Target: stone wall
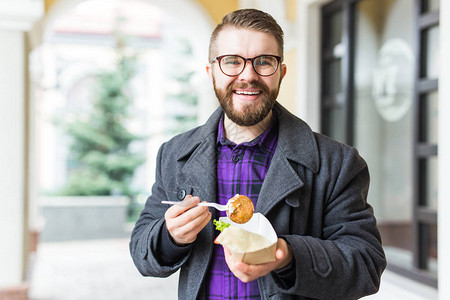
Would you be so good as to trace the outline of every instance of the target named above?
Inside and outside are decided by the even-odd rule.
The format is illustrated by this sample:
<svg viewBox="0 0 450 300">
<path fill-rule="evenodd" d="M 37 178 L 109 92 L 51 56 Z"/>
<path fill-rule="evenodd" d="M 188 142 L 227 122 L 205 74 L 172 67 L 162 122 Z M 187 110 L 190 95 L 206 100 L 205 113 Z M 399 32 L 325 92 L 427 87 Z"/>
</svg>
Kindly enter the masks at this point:
<svg viewBox="0 0 450 300">
<path fill-rule="evenodd" d="M 41 242 L 92 239 L 119 238 L 126 237 L 128 233 L 125 228 L 129 198 L 122 196 L 112 196 L 96 197 L 48 197 L 40 198 L 41 215 L 44 219 L 44 225 L 40 237 Z"/>
</svg>

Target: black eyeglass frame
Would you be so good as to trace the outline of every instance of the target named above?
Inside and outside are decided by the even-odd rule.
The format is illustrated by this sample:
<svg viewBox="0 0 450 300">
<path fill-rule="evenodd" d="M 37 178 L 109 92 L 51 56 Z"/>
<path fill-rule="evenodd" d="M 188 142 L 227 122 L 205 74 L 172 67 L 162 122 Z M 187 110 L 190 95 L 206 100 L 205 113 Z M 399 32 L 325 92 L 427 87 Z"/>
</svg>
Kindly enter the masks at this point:
<svg viewBox="0 0 450 300">
<path fill-rule="evenodd" d="M 258 74 L 259 76 L 266 77 L 271 76 L 276 73 L 279 67 L 282 60 L 283 59 L 279 56 L 268 54 L 259 55 L 255 57 L 251 58 L 245 58 L 239 55 L 229 54 L 225 54 L 227 55 L 222 55 L 217 57 L 210 62 L 212 64 L 217 61 L 220 69 L 223 74 L 230 77 L 235 77 L 240 75 L 244 70 L 248 61 L 250 61 L 253 69 L 257 75 Z M 244 60 L 244 64 L 242 69 L 238 74 L 234 75 L 230 75 L 225 73 L 222 69 L 221 63 L 220 62 L 223 58 L 228 56 L 233 56 L 241 58 Z M 263 56 L 268 56 L 276 58 L 277 62 L 277 65 L 273 73 L 272 73 L 268 75 L 263 75 L 258 72 L 255 67 L 253 63 L 255 59 L 262 57 Z"/>
</svg>

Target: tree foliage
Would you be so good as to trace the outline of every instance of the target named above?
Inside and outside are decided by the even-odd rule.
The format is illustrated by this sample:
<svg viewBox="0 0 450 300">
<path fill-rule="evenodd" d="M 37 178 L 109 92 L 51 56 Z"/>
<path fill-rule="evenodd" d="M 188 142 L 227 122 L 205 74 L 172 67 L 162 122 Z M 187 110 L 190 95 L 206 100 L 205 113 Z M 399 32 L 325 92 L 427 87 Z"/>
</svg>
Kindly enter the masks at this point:
<svg viewBox="0 0 450 300">
<path fill-rule="evenodd" d="M 166 91 L 165 95 L 166 111 L 166 131 L 168 135 L 173 135 L 178 134 L 192 128 L 197 125 L 198 96 L 197 92 L 193 87 L 193 82 L 196 66 L 192 65 L 193 60 L 193 49 L 187 40 L 181 38 L 173 41 L 169 48 L 170 59 L 167 59 L 168 68 L 165 71 L 166 80 L 170 85 L 170 89 Z"/>
<path fill-rule="evenodd" d="M 66 185 L 61 189 L 61 194 L 68 195 L 112 195 L 116 194 L 131 195 L 130 185 L 135 169 L 144 162 L 144 156 L 131 150 L 130 145 L 141 138 L 130 132 L 127 128 L 127 123 L 130 118 L 130 108 L 132 101 L 129 91 L 129 84 L 135 73 L 135 66 L 136 60 L 134 56 L 126 55 L 123 36 L 117 35 L 117 51 L 118 57 L 115 69 L 102 71 L 96 76 L 92 91 L 92 105 L 86 115 L 78 114 L 73 121 L 63 121 L 65 133 L 71 138 L 69 175 Z"/>
</svg>

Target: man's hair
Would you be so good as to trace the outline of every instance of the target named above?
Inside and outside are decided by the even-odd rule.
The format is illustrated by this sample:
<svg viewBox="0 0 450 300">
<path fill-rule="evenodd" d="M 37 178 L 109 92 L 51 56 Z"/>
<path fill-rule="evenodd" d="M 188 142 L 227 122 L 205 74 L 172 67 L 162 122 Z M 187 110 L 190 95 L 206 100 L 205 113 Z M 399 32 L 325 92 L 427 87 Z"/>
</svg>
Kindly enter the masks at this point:
<svg viewBox="0 0 450 300">
<path fill-rule="evenodd" d="M 217 44 L 217 37 L 221 31 L 231 28 L 238 29 L 246 29 L 266 33 L 272 35 L 276 40 L 279 50 L 279 55 L 283 58 L 284 46 L 284 34 L 282 29 L 271 15 L 256 9 L 241 9 L 229 13 L 222 18 L 222 23 L 218 24 L 211 35 L 209 49 L 209 60 L 210 62 L 215 58 L 218 53 Z"/>
</svg>

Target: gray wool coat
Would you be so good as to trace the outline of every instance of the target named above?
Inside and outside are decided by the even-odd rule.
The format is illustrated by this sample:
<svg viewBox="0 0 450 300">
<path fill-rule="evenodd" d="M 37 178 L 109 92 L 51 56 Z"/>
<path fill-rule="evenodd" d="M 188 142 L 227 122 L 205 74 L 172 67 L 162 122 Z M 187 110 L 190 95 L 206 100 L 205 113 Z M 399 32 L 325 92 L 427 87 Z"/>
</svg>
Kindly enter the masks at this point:
<svg viewBox="0 0 450 300">
<path fill-rule="evenodd" d="M 274 272 L 258 279 L 262 299 L 354 299 L 377 292 L 386 261 L 372 208 L 366 201 L 369 185 L 369 172 L 366 164 L 355 149 L 335 141 L 325 136 L 312 132 L 308 125 L 277 103 L 279 126 L 278 145 L 260 193 L 255 210 L 263 214 L 269 219 L 278 235 L 286 240 L 293 249 L 295 276 L 288 285 Z M 156 181 L 153 186 L 151 194 L 132 233 L 130 244 L 131 255 L 138 270 L 144 276 L 167 277 L 181 268 L 179 280 L 179 299 L 205 299 L 202 284 L 212 255 L 214 232 L 212 221 L 201 231 L 187 255 L 174 265 L 166 266 L 159 261 L 157 253 L 159 237 L 165 225 L 164 216 L 167 206 L 159 203 L 163 200 L 175 200 L 186 193 L 199 196 L 202 201 L 216 201 L 216 139 L 218 122 L 223 111 L 219 108 L 204 125 L 175 137 L 161 146 L 157 159 Z"/>
</svg>

